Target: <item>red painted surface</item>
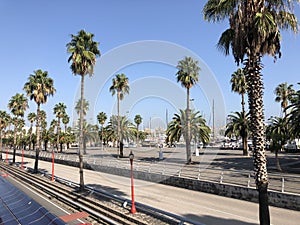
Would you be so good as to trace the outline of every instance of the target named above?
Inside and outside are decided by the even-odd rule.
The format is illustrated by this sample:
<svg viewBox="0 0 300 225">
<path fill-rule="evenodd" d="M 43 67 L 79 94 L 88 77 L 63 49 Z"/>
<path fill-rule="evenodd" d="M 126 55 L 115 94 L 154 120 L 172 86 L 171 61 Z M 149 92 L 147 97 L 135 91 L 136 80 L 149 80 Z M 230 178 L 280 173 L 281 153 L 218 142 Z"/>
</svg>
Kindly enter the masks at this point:
<svg viewBox="0 0 300 225">
<path fill-rule="evenodd" d="M 89 214 L 85 212 L 80 212 L 72 214 L 68 215 L 62 216 L 59 218 L 65 222 L 68 222 L 73 221 L 77 219 L 85 218 L 89 216 Z"/>
</svg>

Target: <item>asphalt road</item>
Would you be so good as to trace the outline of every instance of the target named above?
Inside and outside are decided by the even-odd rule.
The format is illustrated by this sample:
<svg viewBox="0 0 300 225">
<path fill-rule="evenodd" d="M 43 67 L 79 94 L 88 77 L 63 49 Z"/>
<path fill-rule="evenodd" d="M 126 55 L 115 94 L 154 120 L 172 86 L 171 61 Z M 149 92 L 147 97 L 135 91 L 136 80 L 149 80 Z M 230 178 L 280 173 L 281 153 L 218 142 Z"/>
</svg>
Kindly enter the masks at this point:
<svg viewBox="0 0 300 225">
<path fill-rule="evenodd" d="M 258 204 L 250 202 L 233 199 L 174 187 L 139 180 L 135 180 L 135 197 L 136 201 L 180 215 L 208 225 L 211 224 L 234 225 L 238 225 L 242 224 L 247 225 L 258 224 Z M 130 180 L 127 178 L 88 170 L 84 170 L 85 184 L 104 189 L 119 196 L 130 198 Z M 276 225 L 298 225 L 300 220 L 300 212 L 296 211 L 278 208 L 274 207 L 270 207 L 271 219 L 271 224 Z M 77 168 L 67 166 L 58 164 L 55 164 L 55 175 L 75 182 L 79 182 L 79 172 Z M 39 168 L 51 172 L 51 163 L 39 161 Z M 25 158 L 26 167 L 33 167 L 34 163 L 34 159 Z M 21 158 L 17 156 L 17 161 L 20 162 Z"/>
</svg>

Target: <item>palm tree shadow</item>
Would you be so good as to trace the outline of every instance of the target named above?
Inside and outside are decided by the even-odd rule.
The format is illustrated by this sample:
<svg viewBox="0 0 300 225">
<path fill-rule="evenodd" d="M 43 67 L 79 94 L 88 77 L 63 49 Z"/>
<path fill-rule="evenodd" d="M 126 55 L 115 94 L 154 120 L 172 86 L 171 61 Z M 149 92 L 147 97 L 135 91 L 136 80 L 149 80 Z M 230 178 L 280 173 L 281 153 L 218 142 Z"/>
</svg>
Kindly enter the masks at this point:
<svg viewBox="0 0 300 225">
<path fill-rule="evenodd" d="M 185 214 L 184 217 L 188 218 L 196 222 L 205 224 L 206 225 L 213 225 L 217 224 L 226 225 L 257 225 L 257 223 L 253 223 L 241 221 L 242 220 L 232 219 L 220 218 L 218 217 L 206 215 L 202 216 L 200 216 L 192 214 Z"/>
</svg>

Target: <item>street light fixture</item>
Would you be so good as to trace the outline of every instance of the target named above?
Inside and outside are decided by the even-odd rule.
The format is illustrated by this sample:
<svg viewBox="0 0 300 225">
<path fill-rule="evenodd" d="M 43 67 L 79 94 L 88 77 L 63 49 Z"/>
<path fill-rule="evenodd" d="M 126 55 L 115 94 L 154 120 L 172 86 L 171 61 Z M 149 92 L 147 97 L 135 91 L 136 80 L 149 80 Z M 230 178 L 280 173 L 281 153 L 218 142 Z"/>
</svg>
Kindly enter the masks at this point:
<svg viewBox="0 0 300 225">
<path fill-rule="evenodd" d="M 131 189 L 132 201 L 131 212 L 132 214 L 136 213 L 136 211 L 134 199 L 134 186 L 133 171 L 133 163 L 134 155 L 132 151 L 131 151 L 129 155 L 130 162 L 131 166 Z"/>
</svg>

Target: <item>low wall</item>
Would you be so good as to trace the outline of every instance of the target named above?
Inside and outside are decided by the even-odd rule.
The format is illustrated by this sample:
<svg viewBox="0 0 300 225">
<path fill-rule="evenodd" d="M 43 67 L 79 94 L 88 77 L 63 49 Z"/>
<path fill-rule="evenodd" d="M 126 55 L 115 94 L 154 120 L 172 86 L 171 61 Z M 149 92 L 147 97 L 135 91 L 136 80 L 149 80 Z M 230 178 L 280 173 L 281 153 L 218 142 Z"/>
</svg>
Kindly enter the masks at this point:
<svg viewBox="0 0 300 225">
<path fill-rule="evenodd" d="M 185 178 L 174 176 L 170 176 L 162 174 L 152 173 L 141 171 L 134 171 L 134 175 L 135 179 L 138 179 L 182 188 L 209 193 L 232 198 L 254 202 L 258 202 L 258 194 L 257 190 L 253 188 L 249 188 L 230 184 L 199 180 Z M 294 194 L 285 193 L 274 191 L 268 191 L 269 199 L 269 205 L 284 208 L 300 211 L 300 195 Z M 130 177 L 130 170 L 122 168 L 111 167 L 98 165 L 93 165 L 92 167 L 88 164 L 84 162 L 84 168 L 102 172 L 126 177 Z M 55 159 L 55 162 L 58 163 L 76 167 L 80 166 L 78 162 Z M 51 158 L 44 157 L 40 157 L 40 160 L 51 161 Z M 34 157 L 29 155 L 25 157 Z"/>
</svg>

